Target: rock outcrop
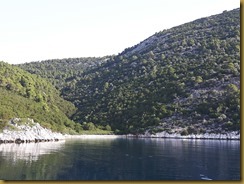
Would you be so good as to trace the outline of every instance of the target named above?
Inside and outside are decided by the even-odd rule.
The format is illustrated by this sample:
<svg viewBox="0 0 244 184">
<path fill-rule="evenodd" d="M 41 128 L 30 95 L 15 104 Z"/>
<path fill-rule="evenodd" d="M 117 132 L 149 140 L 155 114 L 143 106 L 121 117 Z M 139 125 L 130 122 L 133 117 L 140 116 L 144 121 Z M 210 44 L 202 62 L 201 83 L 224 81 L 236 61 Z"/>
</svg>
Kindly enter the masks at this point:
<svg viewBox="0 0 244 184">
<path fill-rule="evenodd" d="M 64 139 L 64 136 L 60 133 L 53 132 L 49 129 L 42 127 L 39 123 L 35 123 L 34 120 L 30 119 L 25 119 L 27 120 L 23 122 L 23 120 L 19 118 L 13 118 L 15 119 L 10 120 L 7 126 L 4 128 L 2 133 L 0 133 L 0 143 L 14 143 L 35 142 L 41 142 L 52 141 L 56 141 Z"/>
<path fill-rule="evenodd" d="M 164 132 L 160 132 L 153 134 L 152 134 L 147 131 L 143 134 L 136 135 L 136 137 L 145 138 L 172 138 L 189 139 L 213 139 L 230 140 L 240 140 L 240 132 L 236 131 L 234 131 L 222 134 L 221 133 L 217 134 L 216 133 L 212 133 L 196 134 L 182 135 L 179 133 L 170 133 L 163 131 Z M 128 137 L 130 136 L 129 134 Z"/>
</svg>

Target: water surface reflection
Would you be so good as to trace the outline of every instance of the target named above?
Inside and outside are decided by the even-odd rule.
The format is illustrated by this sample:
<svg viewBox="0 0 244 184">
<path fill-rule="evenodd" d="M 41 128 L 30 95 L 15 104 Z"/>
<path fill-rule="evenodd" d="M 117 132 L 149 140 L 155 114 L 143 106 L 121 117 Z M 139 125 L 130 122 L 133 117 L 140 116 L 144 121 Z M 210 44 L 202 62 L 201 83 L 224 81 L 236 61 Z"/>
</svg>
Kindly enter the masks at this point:
<svg viewBox="0 0 244 184">
<path fill-rule="evenodd" d="M 117 138 L 115 139 L 69 139 L 64 142 L 58 142 L 15 145 L 17 144 L 0 145 L 0 179 L 9 180 L 204 180 L 240 180 L 240 141 L 210 140 L 156 139 L 158 138 L 148 139 Z"/>
<path fill-rule="evenodd" d="M 16 143 L 8 144 L 0 144 L 0 154 L 2 158 L 6 159 L 11 160 L 14 162 L 19 159 L 21 160 L 32 161 L 37 161 L 40 156 L 45 154 L 49 154 L 53 152 L 57 152 L 61 149 L 64 148 L 65 142 L 66 141 L 60 141 L 56 142 L 46 142 L 32 143 L 28 143 L 14 144 Z"/>
</svg>

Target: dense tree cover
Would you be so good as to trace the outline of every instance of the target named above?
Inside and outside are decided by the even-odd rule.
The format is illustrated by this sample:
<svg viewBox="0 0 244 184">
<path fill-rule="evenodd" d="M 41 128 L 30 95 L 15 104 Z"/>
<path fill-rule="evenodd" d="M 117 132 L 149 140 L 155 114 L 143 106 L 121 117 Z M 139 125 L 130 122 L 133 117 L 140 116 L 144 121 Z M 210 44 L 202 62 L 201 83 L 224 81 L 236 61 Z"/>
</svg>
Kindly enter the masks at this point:
<svg viewBox="0 0 244 184">
<path fill-rule="evenodd" d="M 68 118 L 74 113 L 76 109 L 73 104 L 65 100 L 60 97 L 60 92 L 53 87 L 49 82 L 39 77 L 40 76 L 33 75 L 15 66 L 13 66 L 3 62 L 0 62 L 0 120 L 1 128 L 3 128 L 5 123 L 11 119 L 15 117 L 26 118 L 28 117 L 33 119 L 38 122 L 42 125 L 55 131 L 70 133 L 75 133 L 75 131 L 79 131 L 79 129 L 73 121 Z"/>
<path fill-rule="evenodd" d="M 69 63 L 70 73 L 74 70 L 75 74 L 70 78 L 66 76 L 65 66 L 60 62 L 59 68 L 50 69 L 48 75 L 44 69 L 53 65 L 52 61 L 27 64 L 20 66 L 31 73 L 37 73 L 43 77 L 53 75 L 53 79 L 61 91 L 62 96 L 73 103 L 79 109 L 71 118 L 81 123 L 84 127 L 92 129 L 93 125 L 110 128 L 117 133 L 139 133 L 149 130 L 153 132 L 159 131 L 178 132 L 182 134 L 212 132 L 217 133 L 240 129 L 240 8 L 230 11 L 226 11 L 221 14 L 199 19 L 155 34 L 137 45 L 126 49 L 118 55 L 109 58 L 92 68 L 84 68 L 80 74 L 75 69 L 78 63 Z M 65 82 L 60 84 L 60 80 Z"/>
<path fill-rule="evenodd" d="M 113 56 L 106 56 L 104 57 L 98 57 L 76 58 L 56 59 L 48 60 L 37 62 L 32 62 L 18 65 L 18 66 L 27 71 L 33 74 L 35 74 L 47 79 L 58 89 L 62 89 L 65 85 L 70 84 L 68 85 L 73 85 L 80 79 L 79 76 L 83 74 L 83 72 L 87 70 L 91 70 L 99 66 L 103 63 L 110 59 Z"/>
</svg>

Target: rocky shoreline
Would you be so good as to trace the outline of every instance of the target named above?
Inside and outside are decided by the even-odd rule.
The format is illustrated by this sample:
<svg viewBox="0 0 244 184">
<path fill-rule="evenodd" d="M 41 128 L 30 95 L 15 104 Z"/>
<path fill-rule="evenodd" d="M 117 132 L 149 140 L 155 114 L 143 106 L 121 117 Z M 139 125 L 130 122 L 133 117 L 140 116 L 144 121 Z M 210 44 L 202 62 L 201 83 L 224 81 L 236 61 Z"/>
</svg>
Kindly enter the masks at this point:
<svg viewBox="0 0 244 184">
<path fill-rule="evenodd" d="M 186 139 L 204 139 L 227 140 L 240 140 L 240 131 L 234 131 L 222 134 L 211 133 L 199 134 L 182 135 L 178 133 L 172 133 L 170 134 L 166 132 L 161 132 L 153 134 L 149 133 L 148 131 L 143 134 L 134 135 L 130 134 L 126 135 L 64 135 L 60 133 L 53 132 L 49 129 L 42 127 L 39 123 L 35 123 L 32 119 L 28 119 L 23 123 L 20 118 L 15 118 L 10 120 L 7 127 L 3 129 L 2 133 L 0 133 L 0 143 L 18 143 L 43 142 L 47 142 L 63 140 L 73 138 L 101 139 L 104 138 L 163 138 Z"/>
<path fill-rule="evenodd" d="M 225 140 L 240 140 L 240 132 L 238 131 L 234 131 L 226 133 L 220 134 L 222 133 L 212 133 L 196 134 L 182 135 L 179 133 L 172 133 L 170 134 L 164 131 L 165 132 L 159 132 L 154 134 L 150 134 L 149 132 L 144 133 L 146 134 L 132 135 L 126 135 L 129 137 L 147 138 L 167 138 L 184 139 L 208 139 Z"/>
<path fill-rule="evenodd" d="M 27 119 L 26 123 L 21 123 L 21 119 L 19 118 L 15 118 L 11 120 L 10 120 L 6 128 L 3 129 L 2 133 L 0 133 L 0 143 L 20 143 L 41 142 L 46 142 L 63 140 L 66 138 L 61 133 L 53 132 L 49 129 L 42 127 L 39 123 L 35 123 L 32 119 Z"/>
<path fill-rule="evenodd" d="M 160 138 L 185 139 L 189 139 L 212 140 L 240 140 L 240 133 L 236 131 L 232 131 L 234 132 L 231 132 L 223 134 L 218 134 L 210 133 L 200 134 L 194 135 L 196 134 L 185 135 L 183 136 L 177 133 L 170 134 L 166 132 L 162 132 L 154 134 L 147 133 L 143 134 L 133 135 L 135 134 L 121 135 L 65 135 L 65 139 L 106 139 L 125 138 Z"/>
</svg>

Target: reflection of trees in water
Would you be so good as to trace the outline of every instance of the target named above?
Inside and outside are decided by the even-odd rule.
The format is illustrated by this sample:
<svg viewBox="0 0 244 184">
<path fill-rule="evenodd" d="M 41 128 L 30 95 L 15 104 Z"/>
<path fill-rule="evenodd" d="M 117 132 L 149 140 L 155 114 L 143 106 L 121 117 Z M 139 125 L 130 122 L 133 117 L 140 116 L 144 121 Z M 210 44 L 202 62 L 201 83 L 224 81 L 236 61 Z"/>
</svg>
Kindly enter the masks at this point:
<svg viewBox="0 0 244 184">
<path fill-rule="evenodd" d="M 71 174 L 74 176 L 75 174 L 80 175 L 84 170 L 77 169 L 78 167 L 85 168 L 86 164 L 96 165 L 104 154 L 103 152 L 100 157 L 100 158 L 93 154 L 100 155 L 100 148 L 102 153 L 103 151 L 102 146 L 106 149 L 110 147 L 112 140 L 101 140 L 93 139 L 95 140 L 87 139 L 82 140 L 80 139 L 73 139 L 75 140 L 60 142 L 39 143 L 15 144 L 0 144 L 0 178 L 4 180 L 56 180 L 60 178 L 63 174 L 68 176 L 67 171 L 74 170 L 71 168 L 75 167 L 75 173 Z M 82 158 L 86 162 L 85 167 L 81 162 L 77 162 Z M 83 150 L 86 150 L 84 155 Z"/>
<path fill-rule="evenodd" d="M 68 161 L 62 153 L 62 149 L 64 148 L 65 142 L 52 142 L 48 143 L 36 143 L 18 144 L 0 144 L 0 178 L 4 180 L 33 180 L 44 179 L 49 180 L 56 179 L 56 174 L 64 164 Z"/>
<path fill-rule="evenodd" d="M 51 143 L 47 143 L 49 146 L 44 154 L 39 154 L 38 159 L 31 162 L 24 159 L 18 159 L 13 162 L 6 158 L 11 156 L 11 152 L 3 152 L 0 147 L 0 179 L 44 180 L 126 180 L 169 179 L 181 179 L 185 178 L 190 179 L 201 179 L 200 175 L 205 175 L 213 179 L 237 178 L 241 177 L 238 172 L 241 169 L 236 165 L 239 161 L 240 143 L 236 141 L 204 140 L 188 140 L 166 139 L 158 139 L 106 139 L 102 140 L 94 139 L 83 139 L 67 140 L 56 149 L 54 149 L 55 145 Z"/>
<path fill-rule="evenodd" d="M 4 158 L 4 159 L 8 159 L 14 162 L 18 160 L 25 160 L 28 162 L 37 161 L 40 155 L 48 154 L 55 151 L 62 149 L 64 145 L 64 141 L 60 141 L 58 142 L 53 142 L 47 143 L 43 142 L 37 143 L 33 143 L 13 144 L 0 144 L 0 152 Z"/>
<path fill-rule="evenodd" d="M 153 180 L 164 179 L 169 180 L 176 179 L 181 180 L 185 178 L 190 180 L 195 179 L 201 179 L 199 174 L 204 174 L 214 179 L 229 178 L 238 178 L 238 166 L 235 165 L 238 161 L 232 160 L 233 165 L 229 165 L 228 158 L 230 154 L 234 156 L 239 155 L 239 147 L 240 143 L 236 141 L 206 140 L 156 139 L 118 139 L 114 140 L 110 140 L 109 142 L 101 140 L 91 141 L 82 140 L 76 148 L 73 157 L 76 158 L 72 167 L 67 168 L 64 172 L 59 174 L 58 178 L 64 180 L 139 180 Z M 233 170 L 233 166 L 237 171 L 234 177 L 228 174 Z M 225 176 L 220 174 L 224 167 Z M 232 150 L 227 154 L 228 150 Z"/>
</svg>

